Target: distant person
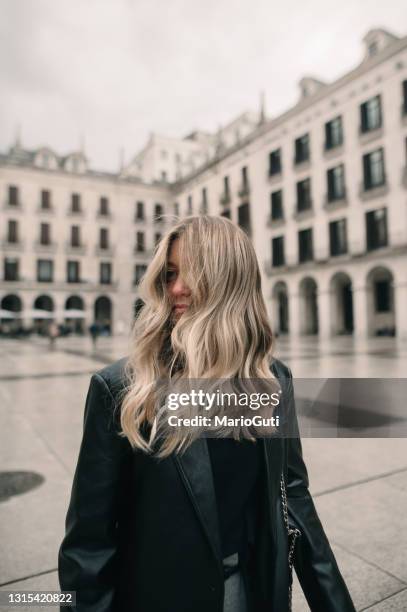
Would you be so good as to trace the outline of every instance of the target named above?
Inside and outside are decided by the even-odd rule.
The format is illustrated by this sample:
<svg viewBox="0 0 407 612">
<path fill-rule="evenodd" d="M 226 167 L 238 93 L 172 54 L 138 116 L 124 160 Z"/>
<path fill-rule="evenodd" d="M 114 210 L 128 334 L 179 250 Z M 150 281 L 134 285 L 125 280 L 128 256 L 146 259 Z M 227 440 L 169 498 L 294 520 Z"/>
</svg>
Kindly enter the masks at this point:
<svg viewBox="0 0 407 612">
<path fill-rule="evenodd" d="M 51 350 L 54 350 L 56 342 L 56 340 L 59 335 L 59 329 L 56 323 L 52 322 L 49 326 L 48 330 L 49 344 Z"/>
<path fill-rule="evenodd" d="M 96 349 L 97 341 L 100 331 L 99 325 L 95 322 L 93 322 L 89 327 L 89 332 L 91 336 L 92 340 L 93 347 L 94 351 Z"/>
</svg>

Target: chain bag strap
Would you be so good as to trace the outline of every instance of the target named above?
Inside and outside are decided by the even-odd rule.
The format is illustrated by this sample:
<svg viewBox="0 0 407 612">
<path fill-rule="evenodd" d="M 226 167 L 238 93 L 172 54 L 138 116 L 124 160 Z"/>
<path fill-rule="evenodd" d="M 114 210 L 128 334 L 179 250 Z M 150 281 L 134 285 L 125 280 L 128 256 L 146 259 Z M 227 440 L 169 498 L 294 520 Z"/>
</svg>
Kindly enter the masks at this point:
<svg viewBox="0 0 407 612">
<path fill-rule="evenodd" d="M 301 531 L 297 528 L 290 528 L 288 520 L 288 510 L 286 489 L 283 472 L 282 472 L 280 483 L 282 502 L 283 514 L 285 525 L 287 530 L 288 538 L 289 550 L 288 554 L 289 576 L 289 611 L 291 612 L 292 608 L 292 593 L 293 571 L 294 553 L 295 545 L 297 537 L 301 537 Z"/>
</svg>

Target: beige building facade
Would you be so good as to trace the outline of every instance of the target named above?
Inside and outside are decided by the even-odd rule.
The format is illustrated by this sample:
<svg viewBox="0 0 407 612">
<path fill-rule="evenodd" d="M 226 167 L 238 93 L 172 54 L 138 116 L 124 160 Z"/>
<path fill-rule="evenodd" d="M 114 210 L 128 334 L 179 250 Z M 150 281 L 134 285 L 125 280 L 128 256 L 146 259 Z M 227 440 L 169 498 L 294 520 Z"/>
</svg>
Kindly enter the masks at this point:
<svg viewBox="0 0 407 612">
<path fill-rule="evenodd" d="M 280 116 L 266 120 L 263 111 L 247 120 L 247 132 L 239 132 L 232 121 L 229 142 L 219 136 L 197 147 L 206 158 L 186 174 L 176 175 L 177 143 L 160 138 L 151 141 L 127 169 L 116 175 L 89 171 L 82 152 L 61 159 L 51 151 L 24 152 L 18 142 L 0 161 L 0 191 L 3 195 L 1 248 L 3 267 L 0 289 L 1 308 L 26 310 L 51 305 L 39 297 L 50 296 L 54 311 L 82 307 L 86 315 L 85 325 L 94 320 L 106 320 L 114 333 L 129 330 L 137 297 L 137 282 L 166 223 L 159 220 L 161 213 L 225 215 L 237 223 L 250 234 L 261 265 L 264 293 L 275 333 L 291 335 L 316 334 L 322 338 L 351 333 L 356 339 L 385 334 L 407 339 L 407 37 L 400 39 L 378 28 L 365 36 L 363 59 L 355 69 L 329 85 L 312 77 L 301 79 L 299 102 Z M 163 180 L 163 149 L 172 155 Z M 44 211 L 44 191 L 49 191 L 52 207 Z M 75 283 L 75 270 L 79 261 L 81 282 Z M 146 164 L 146 175 L 140 174 L 140 159 Z M 52 261 L 52 265 L 39 263 L 39 259 Z"/>
</svg>

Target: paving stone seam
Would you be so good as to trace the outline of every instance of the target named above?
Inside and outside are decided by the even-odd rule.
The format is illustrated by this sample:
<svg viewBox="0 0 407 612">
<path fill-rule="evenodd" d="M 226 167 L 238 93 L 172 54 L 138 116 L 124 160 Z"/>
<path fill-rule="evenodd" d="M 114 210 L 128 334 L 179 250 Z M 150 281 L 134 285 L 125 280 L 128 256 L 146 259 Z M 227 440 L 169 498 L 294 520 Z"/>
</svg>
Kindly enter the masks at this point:
<svg viewBox="0 0 407 612">
<path fill-rule="evenodd" d="M 367 607 L 362 608 L 357 612 L 364 612 L 372 609 L 379 604 L 394 597 L 407 590 L 407 587 L 404 588 L 392 594 L 387 596 L 382 599 L 375 602 Z"/>
<path fill-rule="evenodd" d="M 45 575 L 53 573 L 58 571 L 58 568 L 54 568 L 52 569 L 46 570 L 33 574 L 16 579 L 11 580 L 4 583 L 0 583 L 0 588 L 3 587 L 20 582 Z"/>
<path fill-rule="evenodd" d="M 316 498 L 347 489 L 374 481 L 386 478 L 395 474 L 398 474 L 407 471 L 407 466 L 405 467 L 396 469 L 389 472 L 374 475 L 360 480 L 345 484 L 329 489 L 319 492 L 312 493 L 312 496 Z"/>
<path fill-rule="evenodd" d="M 365 558 L 361 555 L 349 549 L 345 546 L 330 538 L 330 543 L 336 546 L 344 551 L 348 554 L 359 559 L 368 565 L 378 570 L 387 575 L 401 584 L 404 585 L 402 590 L 407 587 L 407 582 L 401 578 L 397 576 L 370 560 Z"/>
</svg>

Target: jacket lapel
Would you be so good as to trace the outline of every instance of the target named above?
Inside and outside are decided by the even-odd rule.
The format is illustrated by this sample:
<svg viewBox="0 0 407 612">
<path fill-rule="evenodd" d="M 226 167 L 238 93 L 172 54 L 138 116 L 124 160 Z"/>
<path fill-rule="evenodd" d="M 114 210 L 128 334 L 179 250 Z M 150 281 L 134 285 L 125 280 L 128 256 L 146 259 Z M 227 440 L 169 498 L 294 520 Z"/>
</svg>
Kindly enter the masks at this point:
<svg viewBox="0 0 407 612">
<path fill-rule="evenodd" d="M 217 505 L 212 470 L 206 438 L 202 437 L 194 441 L 183 454 L 178 454 L 174 455 L 174 460 L 179 471 L 183 482 L 186 488 L 216 559 L 223 577 L 222 553 L 220 531 L 217 510 Z"/>
</svg>

